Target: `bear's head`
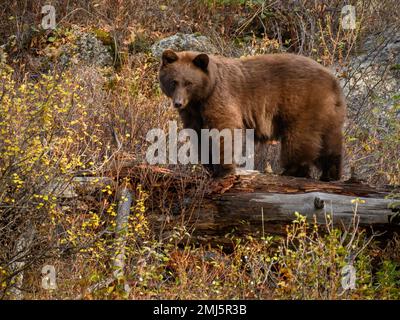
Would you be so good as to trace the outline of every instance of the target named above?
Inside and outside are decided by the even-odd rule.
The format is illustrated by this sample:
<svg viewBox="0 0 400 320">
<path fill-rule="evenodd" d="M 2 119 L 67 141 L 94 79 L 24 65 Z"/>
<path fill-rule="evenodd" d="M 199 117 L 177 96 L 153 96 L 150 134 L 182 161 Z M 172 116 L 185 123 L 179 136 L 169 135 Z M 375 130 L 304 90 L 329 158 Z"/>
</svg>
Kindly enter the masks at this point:
<svg viewBox="0 0 400 320">
<path fill-rule="evenodd" d="M 209 97 L 212 91 L 213 85 L 212 76 L 210 71 L 211 63 L 208 54 L 187 51 L 185 52 L 178 52 L 168 49 L 163 52 L 159 76 L 160 86 L 162 90 L 172 101 L 173 106 L 180 111 L 192 104 L 203 101 Z"/>
</svg>

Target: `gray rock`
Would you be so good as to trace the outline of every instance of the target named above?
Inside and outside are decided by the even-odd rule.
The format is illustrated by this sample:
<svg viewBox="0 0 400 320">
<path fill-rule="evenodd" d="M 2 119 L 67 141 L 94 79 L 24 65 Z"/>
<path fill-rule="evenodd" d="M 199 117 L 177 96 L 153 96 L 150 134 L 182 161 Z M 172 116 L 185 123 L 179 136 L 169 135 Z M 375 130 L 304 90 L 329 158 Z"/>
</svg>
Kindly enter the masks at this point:
<svg viewBox="0 0 400 320">
<path fill-rule="evenodd" d="M 380 108 L 384 117 L 385 110 L 393 104 L 393 98 L 400 93 L 400 32 L 394 32 L 389 30 L 382 34 L 369 36 L 365 41 L 361 49 L 361 54 L 352 57 L 349 64 L 343 71 L 348 75 L 342 82 L 347 99 L 350 112 L 359 114 L 362 110 L 367 111 L 376 108 Z"/>
<path fill-rule="evenodd" d="M 96 38 L 96 36 L 90 33 L 85 33 L 87 34 L 83 34 L 78 38 L 76 43 L 78 55 L 79 58 L 89 64 L 95 64 L 99 66 L 103 66 L 112 65 L 113 61 L 110 52 L 110 48 L 104 45 L 101 41 Z"/>
<path fill-rule="evenodd" d="M 338 75 L 345 73 L 346 77 L 341 80 L 344 90 L 348 107 L 348 120 L 347 133 L 349 137 L 354 137 L 363 141 L 369 137 L 374 137 L 385 143 L 389 137 L 394 137 L 397 131 L 394 123 L 396 118 L 400 120 L 400 111 L 396 111 L 396 107 L 399 103 L 400 83 L 400 33 L 388 30 L 379 34 L 371 35 L 366 38 L 357 54 L 351 57 L 347 67 L 338 71 Z M 393 157 L 399 145 L 393 142 L 393 155 L 382 155 L 378 152 L 374 153 L 363 152 L 361 148 L 360 154 L 352 154 L 353 162 L 357 164 L 356 168 L 358 177 L 370 182 L 377 183 L 376 179 L 387 184 L 386 176 L 380 172 L 375 171 L 377 167 L 381 168 L 383 159 L 388 156 Z M 357 141 L 349 146 L 355 146 L 356 151 L 359 146 Z"/>
<path fill-rule="evenodd" d="M 85 33 L 78 30 L 74 30 L 76 37 L 75 43 L 71 44 L 69 43 L 61 46 L 60 62 L 64 67 L 72 63 L 75 64 L 81 64 L 83 63 L 90 66 L 104 67 L 113 65 L 113 59 L 110 46 L 106 46 L 97 38 L 95 34 L 91 33 Z"/>
<path fill-rule="evenodd" d="M 177 51 L 196 51 L 214 54 L 218 53 L 217 49 L 206 36 L 199 35 L 195 34 L 188 34 L 176 33 L 175 35 L 165 38 L 155 43 L 151 48 L 152 55 L 160 59 L 162 52 L 166 49 L 171 49 Z"/>
</svg>

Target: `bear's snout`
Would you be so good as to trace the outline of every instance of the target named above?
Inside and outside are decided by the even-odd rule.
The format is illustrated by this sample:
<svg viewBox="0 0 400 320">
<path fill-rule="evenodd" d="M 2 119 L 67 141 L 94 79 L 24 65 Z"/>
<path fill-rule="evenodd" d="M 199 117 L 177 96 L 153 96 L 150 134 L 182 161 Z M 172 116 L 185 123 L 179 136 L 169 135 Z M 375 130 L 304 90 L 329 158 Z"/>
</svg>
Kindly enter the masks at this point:
<svg viewBox="0 0 400 320">
<path fill-rule="evenodd" d="M 178 109 L 182 109 L 185 108 L 188 102 L 186 98 L 181 94 L 180 95 L 176 95 L 172 100 L 173 100 L 173 104 L 174 108 Z"/>
<path fill-rule="evenodd" d="M 174 103 L 174 107 L 178 109 L 182 108 L 182 102 L 176 101 Z"/>
</svg>

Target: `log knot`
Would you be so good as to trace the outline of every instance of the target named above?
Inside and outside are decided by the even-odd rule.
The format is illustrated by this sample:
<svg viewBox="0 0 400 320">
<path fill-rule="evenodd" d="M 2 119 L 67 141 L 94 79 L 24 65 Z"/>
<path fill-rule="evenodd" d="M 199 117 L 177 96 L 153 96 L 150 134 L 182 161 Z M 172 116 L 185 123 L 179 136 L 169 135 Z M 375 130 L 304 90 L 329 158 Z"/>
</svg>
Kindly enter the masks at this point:
<svg viewBox="0 0 400 320">
<path fill-rule="evenodd" d="M 314 205 L 315 209 L 323 209 L 324 207 L 324 200 L 320 199 L 319 197 L 315 197 L 314 200 Z"/>
</svg>

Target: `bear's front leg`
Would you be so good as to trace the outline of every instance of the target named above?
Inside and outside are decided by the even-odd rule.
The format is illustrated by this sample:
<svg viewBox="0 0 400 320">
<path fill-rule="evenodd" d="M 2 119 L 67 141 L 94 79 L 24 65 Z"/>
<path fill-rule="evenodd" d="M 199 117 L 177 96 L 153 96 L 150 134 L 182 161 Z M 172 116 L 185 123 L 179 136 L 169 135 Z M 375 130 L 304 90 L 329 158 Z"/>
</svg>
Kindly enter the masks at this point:
<svg viewBox="0 0 400 320">
<path fill-rule="evenodd" d="M 235 173 L 235 164 L 234 162 L 232 134 L 233 130 L 227 129 L 219 130 L 214 128 L 212 129 L 203 129 L 201 137 L 201 142 L 199 145 L 199 153 L 202 154 L 202 164 L 215 178 L 222 177 Z M 207 154 L 206 158 L 203 157 Z"/>
<path fill-rule="evenodd" d="M 208 132 L 208 143 L 201 143 L 201 148 L 208 147 L 208 150 L 203 150 L 208 153 L 209 165 L 207 166 L 211 169 L 213 177 L 224 177 L 230 175 L 235 174 L 236 165 L 235 162 L 235 153 L 234 134 L 234 130 L 231 126 L 230 128 L 224 127 L 219 129 L 211 126 L 211 129 L 206 129 Z"/>
<path fill-rule="evenodd" d="M 209 162 L 212 169 L 212 175 L 215 177 L 224 177 L 235 173 L 236 166 L 235 159 L 234 129 L 243 129 L 243 125 L 242 116 L 239 108 L 230 100 L 217 95 L 212 99 L 211 99 L 201 112 L 203 125 L 202 128 L 207 130 L 209 139 L 208 142 Z"/>
</svg>

